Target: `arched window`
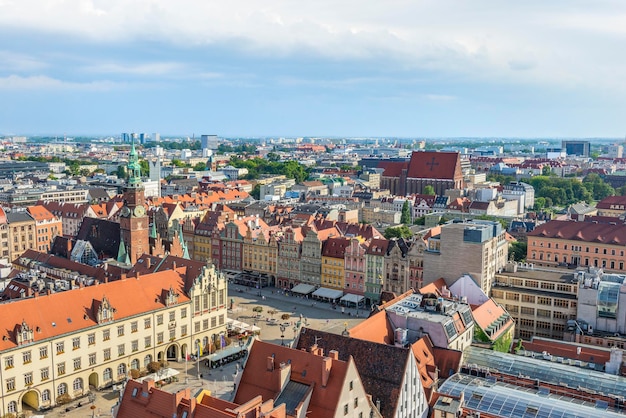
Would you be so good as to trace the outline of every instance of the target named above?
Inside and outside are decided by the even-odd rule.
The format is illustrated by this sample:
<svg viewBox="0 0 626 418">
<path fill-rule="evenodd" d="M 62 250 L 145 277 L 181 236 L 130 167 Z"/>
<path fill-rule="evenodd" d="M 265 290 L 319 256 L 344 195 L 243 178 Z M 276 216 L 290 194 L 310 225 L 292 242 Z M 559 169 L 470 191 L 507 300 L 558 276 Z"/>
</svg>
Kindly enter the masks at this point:
<svg viewBox="0 0 626 418">
<path fill-rule="evenodd" d="M 81 391 L 83 388 L 83 382 L 81 378 L 76 378 L 73 382 L 73 390 L 76 391 Z"/>
<path fill-rule="evenodd" d="M 51 395 L 50 390 L 47 389 L 42 392 L 41 398 L 43 402 L 49 402 L 51 398 Z"/>
<path fill-rule="evenodd" d="M 58 385 L 57 390 L 57 396 L 59 396 L 63 395 L 67 393 L 67 384 L 63 383 L 62 383 Z"/>
<path fill-rule="evenodd" d="M 104 381 L 108 381 L 112 379 L 112 369 L 110 368 L 108 368 L 104 370 L 103 375 L 103 379 Z"/>
<path fill-rule="evenodd" d="M 139 361 L 138 359 L 133 359 L 131 363 L 131 368 L 134 369 L 139 370 L 140 366 Z"/>
<path fill-rule="evenodd" d="M 10 413 L 16 413 L 17 411 L 17 403 L 16 401 L 12 401 L 8 403 L 7 407 L 7 411 Z"/>
<path fill-rule="evenodd" d="M 125 375 L 126 371 L 126 364 L 122 363 L 118 366 L 117 370 L 118 376 L 121 375 Z"/>
<path fill-rule="evenodd" d="M 152 356 L 150 355 L 146 355 L 144 359 L 144 367 L 147 367 L 148 365 L 152 360 Z"/>
</svg>

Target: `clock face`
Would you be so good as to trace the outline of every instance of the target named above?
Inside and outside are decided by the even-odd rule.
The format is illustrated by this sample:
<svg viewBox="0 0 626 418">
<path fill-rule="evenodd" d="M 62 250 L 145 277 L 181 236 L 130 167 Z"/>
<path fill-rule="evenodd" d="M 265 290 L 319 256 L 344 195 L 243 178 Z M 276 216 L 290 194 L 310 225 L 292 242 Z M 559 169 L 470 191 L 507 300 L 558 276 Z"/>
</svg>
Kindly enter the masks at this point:
<svg viewBox="0 0 626 418">
<path fill-rule="evenodd" d="M 130 209 L 128 207 L 124 206 L 121 210 L 121 216 L 126 217 L 130 215 Z"/>
<path fill-rule="evenodd" d="M 134 214 L 136 217 L 140 217 L 144 215 L 145 213 L 145 208 L 142 206 L 137 206 L 134 210 Z"/>
</svg>

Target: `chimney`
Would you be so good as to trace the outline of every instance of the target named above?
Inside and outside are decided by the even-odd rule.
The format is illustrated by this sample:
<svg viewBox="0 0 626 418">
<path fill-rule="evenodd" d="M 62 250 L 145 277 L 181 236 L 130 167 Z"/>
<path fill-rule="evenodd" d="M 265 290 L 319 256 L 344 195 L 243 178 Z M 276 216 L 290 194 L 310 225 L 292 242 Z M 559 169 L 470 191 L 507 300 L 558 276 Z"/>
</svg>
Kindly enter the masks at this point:
<svg viewBox="0 0 626 418">
<path fill-rule="evenodd" d="M 274 357 L 272 356 L 268 356 L 267 359 L 267 371 L 271 371 L 270 372 L 274 370 Z"/>
<path fill-rule="evenodd" d="M 322 368 L 321 372 L 322 374 L 321 379 L 321 383 L 322 387 L 326 387 L 329 379 L 330 373 L 332 366 L 332 358 L 328 357 L 324 357 L 322 361 Z"/>
<path fill-rule="evenodd" d="M 174 260 L 172 264 L 172 270 L 176 270 L 176 261 Z"/>
<path fill-rule="evenodd" d="M 136 273 L 136 278 L 138 281 L 140 277 L 140 273 L 138 270 Z"/>
<path fill-rule="evenodd" d="M 148 269 L 151 268 L 151 257 L 146 257 L 146 265 Z"/>
<path fill-rule="evenodd" d="M 332 358 L 334 360 L 338 360 L 338 351 L 336 350 L 330 350 L 328 354 L 330 358 Z"/>
<path fill-rule="evenodd" d="M 289 363 L 282 363 L 281 362 L 279 371 L 280 375 L 280 391 L 282 391 L 283 390 L 290 379 L 291 369 L 291 364 Z"/>
</svg>

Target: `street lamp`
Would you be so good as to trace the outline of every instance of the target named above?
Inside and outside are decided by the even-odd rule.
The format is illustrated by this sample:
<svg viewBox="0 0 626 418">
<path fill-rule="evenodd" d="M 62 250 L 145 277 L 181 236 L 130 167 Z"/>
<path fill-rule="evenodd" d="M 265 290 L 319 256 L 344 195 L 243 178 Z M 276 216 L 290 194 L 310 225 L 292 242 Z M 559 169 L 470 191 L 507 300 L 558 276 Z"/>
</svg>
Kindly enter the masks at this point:
<svg viewBox="0 0 626 418">
<path fill-rule="evenodd" d="M 285 325 L 283 324 L 280 325 L 281 335 L 281 346 L 284 346 L 284 333 L 286 329 Z"/>
<path fill-rule="evenodd" d="M 92 418 L 95 417 L 95 410 L 96 408 L 95 403 L 96 397 L 95 393 L 90 392 L 88 395 L 89 402 L 91 403 L 90 409 L 92 410 Z"/>
</svg>

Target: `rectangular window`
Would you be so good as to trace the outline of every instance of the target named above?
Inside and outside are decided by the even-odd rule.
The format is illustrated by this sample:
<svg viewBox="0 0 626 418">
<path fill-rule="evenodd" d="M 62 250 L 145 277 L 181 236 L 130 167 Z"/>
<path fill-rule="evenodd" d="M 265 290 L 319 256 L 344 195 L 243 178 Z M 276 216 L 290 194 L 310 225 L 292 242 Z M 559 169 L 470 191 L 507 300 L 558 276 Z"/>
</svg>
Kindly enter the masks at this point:
<svg viewBox="0 0 626 418">
<path fill-rule="evenodd" d="M 57 374 L 60 375 L 64 375 L 65 373 L 65 362 L 62 362 L 57 364 Z"/>
<path fill-rule="evenodd" d="M 175 311 L 171 311 L 170 313 L 169 311 L 169 320 L 170 322 L 174 322 L 176 318 L 175 317 Z"/>
<path fill-rule="evenodd" d="M 134 352 L 138 351 L 138 340 L 133 340 L 131 343 L 132 351 Z"/>
<path fill-rule="evenodd" d="M 537 302 L 538 304 L 543 305 L 552 305 L 552 299 L 547 297 L 538 297 Z"/>
<path fill-rule="evenodd" d="M 181 336 L 186 336 L 187 334 L 187 325 L 182 325 L 181 328 Z"/>
<path fill-rule="evenodd" d="M 134 333 L 138 331 L 138 323 L 137 321 L 133 321 L 132 323 L 131 321 L 131 333 Z"/>
<path fill-rule="evenodd" d="M 174 328 L 169 331 L 169 336 L 170 340 L 174 340 L 176 337 L 176 329 Z"/>
<path fill-rule="evenodd" d="M 110 348 L 108 348 L 103 350 L 103 357 L 105 361 L 109 361 L 111 358 L 111 352 Z"/>
<path fill-rule="evenodd" d="M 223 314 L 219 316 L 219 325 L 224 325 L 224 316 Z"/>
<path fill-rule="evenodd" d="M 110 340 L 110 331 L 109 329 L 105 329 L 104 331 L 103 329 L 103 340 L 106 341 Z"/>
<path fill-rule="evenodd" d="M 47 367 L 40 370 L 41 378 L 42 381 L 45 381 L 49 379 L 49 367 L 48 369 Z"/>
<path fill-rule="evenodd" d="M 73 359 L 74 370 L 80 370 L 81 368 L 81 358 L 77 358 Z"/>
<path fill-rule="evenodd" d="M 358 408 L 358 398 L 354 398 L 354 408 Z"/>
<path fill-rule="evenodd" d="M 208 319 L 204 319 L 202 322 L 202 328 L 203 330 L 207 330 L 208 329 L 209 323 Z M 212 321 L 215 321 L 215 318 L 212 318 Z"/>
<path fill-rule="evenodd" d="M 194 323 L 194 332 L 196 333 L 200 332 L 201 328 L 201 324 L 200 321 L 198 321 Z"/>
<path fill-rule="evenodd" d="M 522 295 L 522 302 L 531 303 L 535 303 L 535 296 L 533 295 L 529 295 L 526 294 Z"/>
<path fill-rule="evenodd" d="M 151 338 L 149 335 L 147 338 L 146 336 L 144 341 L 145 345 L 145 348 L 147 348 L 151 347 Z"/>
<path fill-rule="evenodd" d="M 89 356 L 89 364 L 90 366 L 94 366 L 96 363 L 96 353 L 90 353 Z"/>
<path fill-rule="evenodd" d="M 534 308 L 522 306 L 521 309 L 521 314 L 528 315 L 533 315 L 535 314 L 535 310 Z"/>
<path fill-rule="evenodd" d="M 164 341 L 164 334 L 165 333 L 161 332 L 157 334 L 157 344 L 162 344 Z"/>
<path fill-rule="evenodd" d="M 40 355 L 40 359 L 44 359 L 48 357 L 48 352 L 47 347 L 44 346 L 39 348 Z"/>
<path fill-rule="evenodd" d="M 95 333 L 91 333 L 89 334 L 88 335 L 88 345 L 95 345 Z"/>
<path fill-rule="evenodd" d="M 350 405 L 346 404 L 344 406 L 344 415 L 347 415 L 349 410 L 349 406 Z"/>
<path fill-rule="evenodd" d="M 5 369 L 9 369 L 14 367 L 14 363 L 13 356 L 8 356 L 6 357 L 5 358 Z"/>
<path fill-rule="evenodd" d="M 31 363 L 32 360 L 31 351 L 27 351 L 22 353 L 23 355 L 23 363 L 26 364 Z"/>
<path fill-rule="evenodd" d="M 63 354 L 64 352 L 64 342 L 57 342 L 56 344 L 56 348 L 57 354 Z"/>
<path fill-rule="evenodd" d="M 182 308 L 181 311 L 181 318 L 186 318 L 187 316 L 187 308 Z"/>
<path fill-rule="evenodd" d="M 163 323 L 163 314 L 159 314 L 158 316 L 157 314 L 157 325 L 162 325 Z"/>
<path fill-rule="evenodd" d="M 122 344 L 118 345 L 118 356 L 122 356 L 125 355 L 125 344 Z"/>
<path fill-rule="evenodd" d="M 124 336 L 125 331 L 124 328 L 125 328 L 124 325 L 121 325 L 117 327 L 117 333 L 118 337 Z"/>
<path fill-rule="evenodd" d="M 15 389 L 15 378 L 8 378 L 6 381 L 6 385 L 7 391 L 14 391 Z"/>
<path fill-rule="evenodd" d="M 151 318 L 145 318 L 144 321 L 144 328 L 147 329 L 151 328 Z"/>
<path fill-rule="evenodd" d="M 73 350 L 76 350 L 80 348 L 80 337 L 76 337 L 72 339 L 72 342 Z"/>
</svg>

